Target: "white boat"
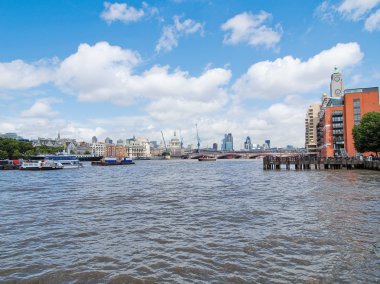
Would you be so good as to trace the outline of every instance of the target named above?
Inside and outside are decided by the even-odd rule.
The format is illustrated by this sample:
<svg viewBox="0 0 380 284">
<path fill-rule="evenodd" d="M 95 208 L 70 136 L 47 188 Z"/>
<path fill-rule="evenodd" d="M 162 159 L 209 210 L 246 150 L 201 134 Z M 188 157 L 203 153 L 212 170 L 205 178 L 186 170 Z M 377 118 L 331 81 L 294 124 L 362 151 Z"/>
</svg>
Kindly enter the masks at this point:
<svg viewBox="0 0 380 284">
<path fill-rule="evenodd" d="M 47 160 L 51 161 L 58 162 L 62 165 L 64 169 L 76 169 L 80 167 L 83 167 L 83 165 L 75 155 L 47 155 L 43 157 Z"/>
<path fill-rule="evenodd" d="M 30 161 L 26 161 L 22 162 L 21 167 L 20 165 L 20 170 L 56 170 L 63 169 L 63 165 L 57 162 L 45 160 L 32 160 Z"/>
</svg>

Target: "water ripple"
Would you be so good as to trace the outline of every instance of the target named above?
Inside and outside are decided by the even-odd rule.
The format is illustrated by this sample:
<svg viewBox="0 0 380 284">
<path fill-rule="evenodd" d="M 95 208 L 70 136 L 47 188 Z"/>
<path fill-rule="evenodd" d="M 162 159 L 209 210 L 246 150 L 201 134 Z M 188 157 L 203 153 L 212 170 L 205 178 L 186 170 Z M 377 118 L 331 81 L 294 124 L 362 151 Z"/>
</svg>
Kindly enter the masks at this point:
<svg viewBox="0 0 380 284">
<path fill-rule="evenodd" d="M 190 161 L 138 161 L 135 166 L 121 167 L 91 167 L 88 163 L 81 170 L 44 172 L 0 171 L 0 282 L 39 283 L 77 283 L 94 282 L 123 283 L 264 283 L 310 283 L 351 282 L 374 283 L 380 282 L 380 176 L 378 172 L 360 171 L 262 171 L 261 161 L 249 160 L 220 160 L 211 164 L 191 160 Z"/>
</svg>

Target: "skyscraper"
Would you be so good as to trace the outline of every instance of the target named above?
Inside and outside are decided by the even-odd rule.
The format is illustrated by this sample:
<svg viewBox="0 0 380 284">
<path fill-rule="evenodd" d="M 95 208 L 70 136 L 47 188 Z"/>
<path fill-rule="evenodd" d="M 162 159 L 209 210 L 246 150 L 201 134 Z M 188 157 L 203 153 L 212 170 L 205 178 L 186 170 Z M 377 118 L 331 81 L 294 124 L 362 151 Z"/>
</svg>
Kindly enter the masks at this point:
<svg viewBox="0 0 380 284">
<path fill-rule="evenodd" d="M 249 151 L 253 149 L 253 144 L 252 146 L 251 140 L 249 136 L 248 135 L 244 143 L 244 150 Z"/>
<path fill-rule="evenodd" d="M 224 151 L 233 151 L 233 137 L 231 133 L 227 133 L 229 134 L 225 134 L 225 136 L 223 140 L 222 141 L 222 145 L 221 150 Z"/>
</svg>

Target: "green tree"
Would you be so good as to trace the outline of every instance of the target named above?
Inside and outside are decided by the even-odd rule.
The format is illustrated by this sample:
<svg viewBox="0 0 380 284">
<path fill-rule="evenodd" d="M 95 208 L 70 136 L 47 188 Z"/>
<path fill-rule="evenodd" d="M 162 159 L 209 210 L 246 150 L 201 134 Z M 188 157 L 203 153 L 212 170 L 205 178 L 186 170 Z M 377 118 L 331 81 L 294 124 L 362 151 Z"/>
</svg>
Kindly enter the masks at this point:
<svg viewBox="0 0 380 284">
<path fill-rule="evenodd" d="M 363 115 L 360 123 L 353 128 L 352 132 L 354 139 L 354 144 L 357 151 L 362 153 L 365 152 L 376 152 L 376 156 L 380 151 L 380 112 L 370 112 Z"/>
<path fill-rule="evenodd" d="M 22 155 L 18 149 L 17 149 L 13 151 L 12 155 L 12 159 L 20 159 L 18 158 L 22 157 Z"/>
<path fill-rule="evenodd" d="M 24 157 L 26 158 L 30 158 L 31 156 L 35 155 L 35 151 L 32 149 L 30 150 L 29 150 L 24 153 Z"/>
<path fill-rule="evenodd" d="M 0 150 L 0 159 L 3 160 L 8 158 L 8 153 L 6 151 L 2 150 Z"/>
</svg>

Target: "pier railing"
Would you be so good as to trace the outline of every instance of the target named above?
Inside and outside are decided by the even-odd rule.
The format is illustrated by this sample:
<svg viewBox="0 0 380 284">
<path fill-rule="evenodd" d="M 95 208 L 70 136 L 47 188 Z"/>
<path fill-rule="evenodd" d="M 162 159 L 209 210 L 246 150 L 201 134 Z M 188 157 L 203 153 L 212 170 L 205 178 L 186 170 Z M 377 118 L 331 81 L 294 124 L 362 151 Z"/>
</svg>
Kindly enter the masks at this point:
<svg viewBox="0 0 380 284">
<path fill-rule="evenodd" d="M 292 164 L 296 170 L 305 170 L 310 169 L 314 166 L 314 169 L 339 169 L 343 168 L 352 169 L 358 168 L 380 170 L 380 160 L 373 160 L 369 161 L 361 159 L 353 158 L 342 158 L 338 157 L 330 158 L 322 158 L 314 156 L 301 155 L 299 156 L 287 156 L 283 157 L 279 156 L 267 156 L 263 158 L 263 166 L 264 170 L 281 169 L 283 165 L 287 170 L 290 170 Z"/>
</svg>

